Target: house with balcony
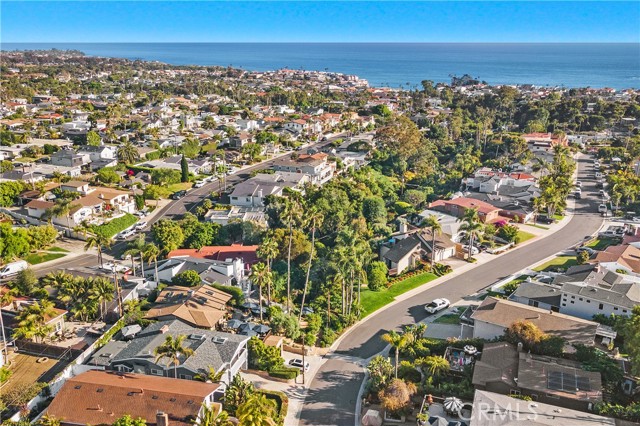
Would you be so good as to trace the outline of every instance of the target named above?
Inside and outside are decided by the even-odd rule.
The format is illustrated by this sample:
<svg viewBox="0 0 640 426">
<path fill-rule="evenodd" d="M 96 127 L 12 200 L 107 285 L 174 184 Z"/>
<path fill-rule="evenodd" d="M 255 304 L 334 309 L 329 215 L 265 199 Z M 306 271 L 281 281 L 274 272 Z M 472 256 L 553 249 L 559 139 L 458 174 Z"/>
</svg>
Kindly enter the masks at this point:
<svg viewBox="0 0 640 426">
<path fill-rule="evenodd" d="M 91 161 L 89 154 L 83 154 L 77 153 L 72 149 L 63 149 L 58 151 L 50 156 L 50 160 L 51 164 L 55 166 L 72 167 L 82 167 L 88 165 Z"/>
<path fill-rule="evenodd" d="M 114 212 L 129 213 L 134 214 L 137 210 L 135 200 L 130 192 L 115 189 L 106 187 L 94 187 L 89 195 L 94 196 L 103 201 L 104 205 L 104 210 Z"/>
<path fill-rule="evenodd" d="M 329 161 L 329 156 L 324 153 L 317 153 L 313 154 L 302 154 L 296 157 L 293 155 L 287 158 L 276 159 L 272 168 L 277 171 L 295 173 L 299 173 L 308 175 L 311 183 L 315 185 L 321 185 L 329 181 L 334 177 L 336 170 L 336 161 Z"/>
<path fill-rule="evenodd" d="M 272 174 L 260 173 L 253 177 L 237 184 L 230 196 L 230 205 L 240 207 L 265 207 L 265 198 L 271 195 L 279 196 L 283 196 L 286 188 L 293 190 L 302 192 L 305 184 L 310 182 L 310 177 L 305 174 L 290 172 L 277 172 Z"/>
</svg>

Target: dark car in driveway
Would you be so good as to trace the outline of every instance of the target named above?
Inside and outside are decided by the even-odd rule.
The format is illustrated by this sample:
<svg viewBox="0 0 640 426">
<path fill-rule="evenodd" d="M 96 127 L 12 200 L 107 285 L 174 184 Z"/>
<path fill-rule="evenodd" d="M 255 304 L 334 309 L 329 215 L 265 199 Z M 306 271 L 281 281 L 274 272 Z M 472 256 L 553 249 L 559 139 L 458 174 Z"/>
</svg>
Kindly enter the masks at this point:
<svg viewBox="0 0 640 426">
<path fill-rule="evenodd" d="M 174 200 L 178 200 L 184 197 L 187 193 L 188 192 L 184 190 L 180 190 L 172 194 L 171 199 Z"/>
<path fill-rule="evenodd" d="M 549 224 L 555 223 L 557 221 L 553 218 L 551 218 L 545 215 L 540 215 L 536 217 L 536 222 L 540 223 Z"/>
</svg>

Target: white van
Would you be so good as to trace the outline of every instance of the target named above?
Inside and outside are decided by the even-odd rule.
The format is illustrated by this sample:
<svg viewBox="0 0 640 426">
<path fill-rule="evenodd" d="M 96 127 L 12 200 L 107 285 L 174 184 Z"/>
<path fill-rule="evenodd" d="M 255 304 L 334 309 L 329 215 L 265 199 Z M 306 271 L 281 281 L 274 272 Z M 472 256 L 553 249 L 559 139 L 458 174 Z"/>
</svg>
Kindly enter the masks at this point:
<svg viewBox="0 0 640 426">
<path fill-rule="evenodd" d="M 0 278 L 4 278 L 9 277 L 15 275 L 29 267 L 29 265 L 26 261 L 22 260 L 20 261 L 13 262 L 4 266 L 0 271 Z"/>
</svg>

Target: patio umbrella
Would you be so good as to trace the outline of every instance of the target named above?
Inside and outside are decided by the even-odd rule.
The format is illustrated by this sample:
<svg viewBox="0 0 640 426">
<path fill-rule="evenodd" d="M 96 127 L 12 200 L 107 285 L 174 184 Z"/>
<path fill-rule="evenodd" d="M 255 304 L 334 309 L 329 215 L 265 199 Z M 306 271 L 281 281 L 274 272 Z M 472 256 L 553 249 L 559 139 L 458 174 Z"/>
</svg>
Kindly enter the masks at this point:
<svg viewBox="0 0 640 426">
<path fill-rule="evenodd" d="M 431 416 L 428 421 L 431 426 L 448 426 L 448 422 L 445 418 L 438 416 Z"/>
<path fill-rule="evenodd" d="M 226 327 L 230 329 L 235 330 L 239 328 L 244 324 L 246 324 L 242 321 L 237 319 L 231 319 L 226 323 Z"/>
<path fill-rule="evenodd" d="M 383 422 L 383 420 L 381 416 L 380 415 L 379 411 L 371 409 L 369 409 L 365 414 L 362 419 L 362 426 L 381 426 Z"/>
<path fill-rule="evenodd" d="M 246 302 L 241 306 L 245 309 L 250 309 L 248 310 L 258 309 L 259 307 L 259 305 L 255 303 L 250 302 Z"/>
<path fill-rule="evenodd" d="M 446 411 L 449 412 L 454 413 L 458 413 L 463 407 L 463 402 L 459 399 L 455 397 L 447 397 L 449 398 L 445 398 L 443 405 Z"/>
<path fill-rule="evenodd" d="M 246 336 L 250 337 L 257 336 L 258 336 L 258 333 L 250 329 L 245 329 L 238 334 Z"/>
<path fill-rule="evenodd" d="M 252 330 L 258 333 L 259 334 L 265 334 L 269 332 L 271 330 L 270 327 L 269 327 L 265 325 L 259 324 L 252 327 Z"/>
<path fill-rule="evenodd" d="M 241 331 L 250 330 L 254 328 L 258 324 L 247 322 L 249 323 L 243 323 L 237 328 Z"/>
</svg>

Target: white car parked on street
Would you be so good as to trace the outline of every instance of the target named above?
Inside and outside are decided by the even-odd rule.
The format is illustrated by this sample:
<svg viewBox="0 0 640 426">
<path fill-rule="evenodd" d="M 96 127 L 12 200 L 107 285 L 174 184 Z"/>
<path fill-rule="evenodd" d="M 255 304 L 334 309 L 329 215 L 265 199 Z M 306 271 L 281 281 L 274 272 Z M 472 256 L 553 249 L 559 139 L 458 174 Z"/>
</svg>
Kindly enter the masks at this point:
<svg viewBox="0 0 640 426">
<path fill-rule="evenodd" d="M 425 305 L 425 309 L 428 313 L 433 314 L 434 314 L 449 307 L 450 306 L 450 302 L 448 299 L 444 298 L 439 298 L 441 299 L 435 299 L 431 302 L 429 304 Z"/>
</svg>

